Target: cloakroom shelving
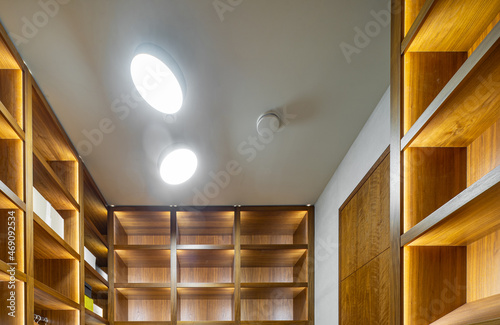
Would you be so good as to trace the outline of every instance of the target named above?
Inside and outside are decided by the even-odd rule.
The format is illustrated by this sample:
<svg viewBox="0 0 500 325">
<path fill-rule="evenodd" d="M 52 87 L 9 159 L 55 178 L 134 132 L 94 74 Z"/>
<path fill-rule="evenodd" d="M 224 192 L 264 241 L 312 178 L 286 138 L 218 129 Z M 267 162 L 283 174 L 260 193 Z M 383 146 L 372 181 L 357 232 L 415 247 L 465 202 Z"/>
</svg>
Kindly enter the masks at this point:
<svg viewBox="0 0 500 325">
<path fill-rule="evenodd" d="M 471 324 L 500 318 L 500 249 L 500 166 L 500 52 L 500 1 L 407 0 L 394 2 L 393 7 L 404 9 L 396 12 L 393 24 L 392 75 L 392 102 L 393 130 L 392 151 L 401 151 L 401 156 L 392 155 L 392 222 L 393 242 L 399 242 L 402 250 L 393 249 L 394 262 L 401 256 L 402 274 L 398 281 L 396 269 L 395 283 L 401 283 L 403 295 L 400 300 L 395 298 L 396 305 L 401 302 L 401 318 L 396 315 L 396 323 L 413 324 Z"/>
<path fill-rule="evenodd" d="M 114 235 L 109 263 L 113 263 L 114 271 L 109 282 L 115 295 L 109 299 L 115 311 L 110 314 L 115 324 L 131 324 L 137 322 L 153 322 L 157 324 L 248 324 L 257 322 L 264 324 L 310 324 L 313 320 L 313 267 L 312 263 L 313 245 L 313 207 L 299 206 L 282 207 L 170 207 L 110 207 L 110 227 L 107 232 Z"/>
</svg>

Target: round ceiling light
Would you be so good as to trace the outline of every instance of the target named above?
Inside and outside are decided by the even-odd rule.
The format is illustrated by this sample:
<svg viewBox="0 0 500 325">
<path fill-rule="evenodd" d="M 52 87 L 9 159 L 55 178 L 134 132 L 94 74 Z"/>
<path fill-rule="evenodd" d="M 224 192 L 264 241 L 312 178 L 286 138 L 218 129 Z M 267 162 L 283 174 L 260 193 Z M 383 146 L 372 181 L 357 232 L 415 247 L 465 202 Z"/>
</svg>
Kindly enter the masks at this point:
<svg viewBox="0 0 500 325">
<path fill-rule="evenodd" d="M 180 110 L 183 103 L 185 88 L 185 82 L 181 70 L 173 58 L 161 48 L 152 44 L 143 44 L 137 49 L 136 54 L 131 63 L 130 69 L 133 82 L 139 93 L 150 106 L 161 112 L 168 114 L 173 114 Z"/>
<path fill-rule="evenodd" d="M 177 148 L 179 149 L 169 150 L 165 157 L 160 159 L 159 167 L 161 178 L 167 183 L 173 185 L 184 183 L 193 176 L 197 168 L 198 161 L 196 156 L 193 151 L 185 148 Z"/>
</svg>

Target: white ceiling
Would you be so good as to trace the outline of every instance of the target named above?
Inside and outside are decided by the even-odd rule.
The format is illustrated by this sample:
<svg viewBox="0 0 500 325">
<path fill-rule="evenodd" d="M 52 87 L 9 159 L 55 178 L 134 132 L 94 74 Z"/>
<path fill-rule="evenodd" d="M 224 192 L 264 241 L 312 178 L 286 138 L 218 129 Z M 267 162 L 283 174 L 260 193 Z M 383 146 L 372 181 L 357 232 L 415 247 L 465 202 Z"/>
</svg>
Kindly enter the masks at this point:
<svg viewBox="0 0 500 325">
<path fill-rule="evenodd" d="M 387 9 L 388 0 L 131 0 L 56 0 L 30 0 L 0 0 L 0 19 L 12 37 L 25 37 L 18 49 L 109 203 L 116 205 L 164 205 L 303 204 L 315 202 L 389 84 L 389 25 L 376 29 L 377 22 L 370 12 Z M 117 111 L 127 105 L 124 98 L 132 93 L 133 86 L 129 73 L 129 65 L 136 47 L 145 42 L 153 42 L 161 46 L 174 57 L 183 71 L 187 85 L 185 104 L 174 118 L 166 119 L 143 101 L 127 112 Z M 194 177 L 184 184 L 175 186 L 164 184 L 158 175 L 157 160 L 163 148 L 175 142 L 184 142 L 198 153 L 199 167 Z M 251 159 L 249 137 L 257 137 L 255 125 L 257 117 L 268 109 L 286 106 L 291 122 L 267 144 L 260 143 L 255 158 Z M 366 47 L 351 56 L 352 62 L 348 63 L 339 45 L 343 42 L 354 46 L 355 28 L 372 27 Z M 88 153 L 82 145 L 86 132 L 98 128 L 102 120 L 112 122 L 112 130 Z M 229 161 L 236 161 L 241 167 L 241 173 L 230 177 L 229 186 L 216 185 L 209 174 L 224 170 Z M 231 6 L 220 18 L 214 6 L 215 1 Z M 194 200 L 195 193 L 206 191 L 213 198 Z M 43 13 L 43 3 L 53 5 L 46 7 L 53 17 Z M 35 29 L 29 30 L 29 22 L 38 24 Z"/>
</svg>

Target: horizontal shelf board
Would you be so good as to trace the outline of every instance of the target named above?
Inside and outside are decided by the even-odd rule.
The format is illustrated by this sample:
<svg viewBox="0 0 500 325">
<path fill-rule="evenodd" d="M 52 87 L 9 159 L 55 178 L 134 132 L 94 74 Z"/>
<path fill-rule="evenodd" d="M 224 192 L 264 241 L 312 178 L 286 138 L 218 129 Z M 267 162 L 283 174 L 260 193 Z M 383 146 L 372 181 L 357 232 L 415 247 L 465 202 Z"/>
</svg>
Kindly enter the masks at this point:
<svg viewBox="0 0 500 325">
<path fill-rule="evenodd" d="M 178 297 L 181 299 L 183 298 L 188 299 L 218 299 L 220 296 L 220 299 L 225 299 L 232 298 L 234 294 L 234 287 L 229 288 L 227 287 L 223 288 L 205 287 L 178 287 L 177 290 Z"/>
<path fill-rule="evenodd" d="M 293 299 L 304 290 L 307 288 L 301 287 L 273 287 L 271 288 L 241 288 L 241 299 Z"/>
<path fill-rule="evenodd" d="M 115 211 L 114 213 L 119 223 L 124 229 L 128 236 L 165 235 L 167 238 L 170 234 L 170 211 Z"/>
<path fill-rule="evenodd" d="M 12 268 L 7 263 L 1 260 L 0 261 L 0 281 L 9 281 L 10 279 L 10 275 L 9 270 Z M 16 269 L 15 276 L 17 280 L 24 282 L 26 282 L 27 276 L 26 278 L 26 274 Z"/>
<path fill-rule="evenodd" d="M 152 287 L 141 287 L 139 288 L 116 288 L 115 290 L 119 292 L 124 295 L 127 299 L 132 300 L 170 300 L 170 294 L 171 288 L 166 288 L 160 287 L 162 288 Z"/>
<path fill-rule="evenodd" d="M 56 210 L 80 210 L 80 206 L 50 166 L 41 155 L 41 154 L 34 150 L 33 168 L 34 166 L 34 186 L 50 203 Z"/>
<path fill-rule="evenodd" d="M 422 22 L 426 19 L 429 13 L 431 8 L 432 8 L 436 1 L 434 0 L 427 0 L 423 5 L 414 21 L 412 25 L 408 31 L 401 44 L 401 54 L 405 53 L 407 49 L 409 44 L 411 43 L 422 26 Z"/>
<path fill-rule="evenodd" d="M 309 321 L 241 321 L 241 324 L 244 325 L 309 325 Z"/>
<path fill-rule="evenodd" d="M 169 283 L 115 283 L 115 288 L 136 288 L 140 289 L 155 288 L 165 288 L 169 289 L 171 287 Z"/>
<path fill-rule="evenodd" d="M 234 245 L 177 245 L 177 250 L 234 250 Z"/>
<path fill-rule="evenodd" d="M 259 245 L 257 245 L 245 244 L 241 245 L 241 250 L 279 250 L 298 249 L 308 249 L 308 245 L 306 244 L 277 244 Z"/>
<path fill-rule="evenodd" d="M 195 325 L 199 324 L 206 325 L 226 325 L 235 324 L 235 322 L 233 321 L 177 321 L 177 324 L 184 325 Z"/>
<path fill-rule="evenodd" d="M 177 249 L 177 256 L 180 267 L 229 267 L 233 266 L 234 258 L 234 250 L 185 250 Z"/>
<path fill-rule="evenodd" d="M 300 224 L 307 214 L 307 210 L 302 208 L 301 210 L 252 210 L 244 211 L 242 208 L 241 215 L 241 235 L 251 235 L 255 234 L 260 235 L 270 234 L 275 235 L 285 235 L 292 234 L 296 231 Z"/>
<path fill-rule="evenodd" d="M 235 215 L 234 211 L 179 211 L 176 213 L 177 219 L 177 225 L 179 236 L 189 235 L 232 235 L 233 233 L 234 219 Z"/>
<path fill-rule="evenodd" d="M 35 279 L 34 286 L 34 301 L 35 305 L 41 309 L 56 310 L 80 310 L 80 305 L 74 301 L 66 297 L 53 289 L 42 283 L 36 280 Z"/>
<path fill-rule="evenodd" d="M 235 286 L 234 283 L 177 283 L 177 288 L 233 288 L 233 290 Z"/>
<path fill-rule="evenodd" d="M 464 147 L 468 145 L 500 118 L 500 98 L 496 78 L 500 73 L 500 40 L 500 24 L 497 24 L 484 40 L 460 68 L 431 103 L 401 140 L 401 148 L 405 148 L 410 145 L 414 147 Z M 475 94 L 480 90 L 480 98 Z"/>
<path fill-rule="evenodd" d="M 33 214 L 34 224 L 34 246 L 33 244 L 35 258 L 40 259 L 73 259 L 80 260 L 80 255 L 36 214 Z"/>
<path fill-rule="evenodd" d="M 463 246 L 480 238 L 500 227 L 500 219 L 497 214 L 500 209 L 500 166 L 498 166 L 478 181 L 470 186 L 409 230 L 401 236 L 401 245 L 426 246 Z"/>
<path fill-rule="evenodd" d="M 293 266 L 306 254 L 307 250 L 305 249 L 293 249 L 271 250 L 245 250 L 241 249 L 241 267 L 273 267 L 282 266 L 289 267 Z"/>
<path fill-rule="evenodd" d="M 0 100 L 0 139 L 16 139 L 25 140 L 25 134 L 12 115 Z"/>
<path fill-rule="evenodd" d="M 85 324 L 88 325 L 105 325 L 109 324 L 108 320 L 102 317 L 87 309 L 85 309 Z"/>
<path fill-rule="evenodd" d="M 92 289 L 99 292 L 102 291 L 107 291 L 109 287 L 109 283 L 87 262 L 85 260 L 85 282 L 87 282 L 90 286 L 91 284 Z"/>
<path fill-rule="evenodd" d="M 115 251 L 120 250 L 124 250 L 122 251 L 129 250 L 145 250 L 143 251 L 150 250 L 170 250 L 172 246 L 168 245 L 114 245 L 114 247 Z"/>
<path fill-rule="evenodd" d="M 284 282 L 286 283 L 281 282 L 271 283 L 268 282 L 264 283 L 257 283 L 251 282 L 253 283 L 241 283 L 241 288 L 288 288 L 286 287 L 294 288 L 292 287 L 307 288 L 309 283 L 305 282 L 298 282 L 292 283 Z"/>
<path fill-rule="evenodd" d="M 20 209 L 24 211 L 26 211 L 26 204 L 7 186 L 4 182 L 0 180 L 0 208 L 3 209 Z"/>
<path fill-rule="evenodd" d="M 426 10 L 431 7 L 430 11 L 422 16 L 418 16 L 413 25 L 410 31 L 416 30 L 415 35 L 408 33 L 407 37 L 411 37 L 413 41 L 403 41 L 403 44 L 408 44 L 407 50 L 417 52 L 467 52 L 495 17 L 500 10 L 500 0 L 428 0 L 422 9 Z"/>
<path fill-rule="evenodd" d="M 104 238 L 97 234 L 92 229 L 90 225 L 85 218 L 84 227 L 84 244 L 87 249 L 96 257 L 97 265 L 105 267 L 108 263 L 108 253 L 109 249 L 105 242 L 103 242 Z"/>
<path fill-rule="evenodd" d="M 170 267 L 170 250 L 153 250 L 149 249 L 145 250 L 139 249 L 141 250 L 115 250 L 116 255 L 124 262 L 127 267 Z"/>
<path fill-rule="evenodd" d="M 432 325 L 461 325 L 474 324 L 495 319 L 500 318 L 500 294 L 499 294 L 471 302 L 465 304 L 430 324 Z"/>
<path fill-rule="evenodd" d="M 107 239 L 101 234 L 92 221 L 88 218 L 87 217 L 87 210 L 84 211 L 86 211 L 84 221 L 85 226 L 85 230 L 86 232 L 88 231 L 89 232 L 95 237 L 107 248 L 109 248 L 109 246 L 107 242 Z"/>
</svg>

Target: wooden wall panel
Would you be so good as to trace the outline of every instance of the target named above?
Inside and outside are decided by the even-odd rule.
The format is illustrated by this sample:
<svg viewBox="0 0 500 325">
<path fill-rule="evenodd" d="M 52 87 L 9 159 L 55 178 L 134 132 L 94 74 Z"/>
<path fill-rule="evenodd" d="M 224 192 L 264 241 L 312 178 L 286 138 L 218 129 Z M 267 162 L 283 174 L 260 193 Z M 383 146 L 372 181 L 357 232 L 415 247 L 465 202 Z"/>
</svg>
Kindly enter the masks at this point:
<svg viewBox="0 0 500 325">
<path fill-rule="evenodd" d="M 404 325 L 424 325 L 429 324 L 457 308 L 466 302 L 466 257 L 467 253 L 465 247 L 406 247 L 404 265 Z"/>
<path fill-rule="evenodd" d="M 0 100 L 7 109 L 11 114 L 21 128 L 24 128 L 23 117 L 23 82 L 22 78 L 23 72 L 21 69 L 0 69 Z"/>
<path fill-rule="evenodd" d="M 467 52 L 445 53 L 406 53 L 404 57 L 404 114 L 403 121 L 404 133 L 406 133 L 453 76 L 467 58 Z"/>
<path fill-rule="evenodd" d="M 468 146 L 467 150 L 468 156 L 468 169 L 467 186 L 471 185 L 496 167 L 500 164 L 500 120 L 499 120 Z"/>
<path fill-rule="evenodd" d="M 389 269 L 391 262 L 391 254 L 388 248 L 384 252 L 341 282 L 341 313 L 341 325 L 352 324 L 388 324 L 390 317 L 390 286 Z"/>
<path fill-rule="evenodd" d="M 383 156 L 381 160 L 360 184 L 361 184 L 340 211 L 340 319 L 340 324 L 388 324 L 390 317 L 390 268 L 391 262 L 389 216 L 389 185 L 390 174 L 389 170 L 390 160 L 389 155 Z"/>
<path fill-rule="evenodd" d="M 404 191 L 405 195 L 404 202 L 404 232 L 408 230 L 451 199 L 456 195 L 466 188 L 466 148 L 408 148 L 405 152 L 405 178 Z"/>
<path fill-rule="evenodd" d="M 467 302 L 475 301 L 479 299 L 486 298 L 493 295 L 500 294 L 500 230 L 499 230 L 467 246 Z M 498 216 L 500 219 L 500 210 Z"/>
<path fill-rule="evenodd" d="M 340 213 L 340 225 L 341 241 L 340 245 L 341 255 L 341 279 L 344 279 L 358 269 L 389 247 L 389 159 L 385 158 L 382 162 Z"/>
</svg>

